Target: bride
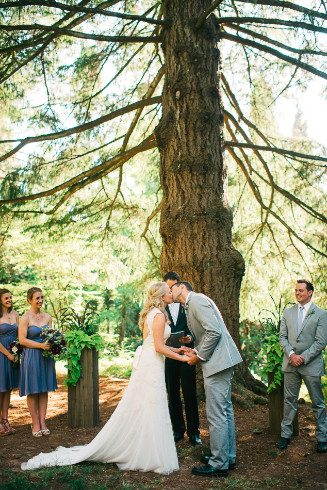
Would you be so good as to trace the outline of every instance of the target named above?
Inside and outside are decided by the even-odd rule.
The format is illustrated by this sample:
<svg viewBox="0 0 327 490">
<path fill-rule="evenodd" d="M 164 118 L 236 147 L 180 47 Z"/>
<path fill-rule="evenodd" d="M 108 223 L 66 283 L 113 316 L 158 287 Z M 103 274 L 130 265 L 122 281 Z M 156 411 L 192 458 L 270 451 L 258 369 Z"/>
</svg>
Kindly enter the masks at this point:
<svg viewBox="0 0 327 490">
<path fill-rule="evenodd" d="M 91 442 L 87 445 L 68 448 L 58 447 L 55 451 L 48 453 L 41 453 L 20 466 L 25 470 L 30 470 L 46 466 L 61 466 L 70 465 L 85 461 L 116 463 L 121 470 L 129 470 L 152 471 L 162 474 L 168 474 L 179 469 L 177 456 L 168 408 L 164 371 L 164 358 L 167 357 L 185 362 L 190 359 L 185 355 L 180 355 L 181 350 L 166 346 L 165 342 L 170 334 L 167 314 L 165 310 L 166 305 L 173 302 L 171 291 L 165 282 L 159 282 L 150 286 L 148 297 L 140 316 L 139 324 L 143 334 L 143 345 L 136 350 L 131 378 L 123 397 L 108 422 Z"/>
</svg>

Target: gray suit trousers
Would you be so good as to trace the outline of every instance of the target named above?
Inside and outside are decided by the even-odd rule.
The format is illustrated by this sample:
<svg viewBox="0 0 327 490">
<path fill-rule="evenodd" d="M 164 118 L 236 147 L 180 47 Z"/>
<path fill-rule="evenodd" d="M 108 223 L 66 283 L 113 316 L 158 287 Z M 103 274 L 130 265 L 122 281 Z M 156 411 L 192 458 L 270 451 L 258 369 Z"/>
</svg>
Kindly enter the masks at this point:
<svg viewBox="0 0 327 490">
<path fill-rule="evenodd" d="M 235 463 L 236 453 L 235 428 L 233 408 L 231 400 L 231 382 L 234 368 L 231 367 L 208 377 L 204 377 L 204 382 L 206 397 L 206 412 L 209 425 L 211 457 L 209 461 L 210 465 L 218 469 L 228 469 L 229 463 Z"/>
<path fill-rule="evenodd" d="M 284 372 L 284 414 L 281 426 L 281 436 L 283 437 L 290 438 L 293 431 L 292 425 L 297 409 L 298 398 L 301 385 L 303 379 L 308 390 L 312 404 L 312 407 L 316 423 L 316 437 L 319 442 L 327 442 L 327 422 L 326 409 L 321 384 L 321 376 L 310 376 L 301 374 L 297 371 L 292 372 Z"/>
</svg>

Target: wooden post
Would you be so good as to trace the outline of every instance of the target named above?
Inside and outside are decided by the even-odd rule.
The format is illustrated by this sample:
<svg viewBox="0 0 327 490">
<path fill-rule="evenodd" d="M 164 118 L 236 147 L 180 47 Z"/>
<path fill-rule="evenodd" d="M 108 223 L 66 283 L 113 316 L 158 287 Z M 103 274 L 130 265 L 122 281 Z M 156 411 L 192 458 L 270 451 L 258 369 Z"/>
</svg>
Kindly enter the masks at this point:
<svg viewBox="0 0 327 490">
<path fill-rule="evenodd" d="M 98 367 L 98 354 L 95 348 L 91 349 L 85 347 L 82 351 L 80 362 L 81 364 L 81 374 L 76 386 L 68 386 L 68 423 L 69 427 L 79 427 L 88 428 L 96 426 L 99 422 L 99 390 Z"/>
<path fill-rule="evenodd" d="M 281 424 L 283 417 L 284 395 L 283 391 L 284 391 L 283 383 L 279 386 L 270 393 L 268 394 L 269 406 L 269 430 L 270 434 L 281 436 Z M 298 413 L 297 411 L 293 424 L 293 435 L 296 436 L 299 434 Z M 268 386 L 270 385 L 274 377 L 274 373 L 268 373 Z"/>
</svg>

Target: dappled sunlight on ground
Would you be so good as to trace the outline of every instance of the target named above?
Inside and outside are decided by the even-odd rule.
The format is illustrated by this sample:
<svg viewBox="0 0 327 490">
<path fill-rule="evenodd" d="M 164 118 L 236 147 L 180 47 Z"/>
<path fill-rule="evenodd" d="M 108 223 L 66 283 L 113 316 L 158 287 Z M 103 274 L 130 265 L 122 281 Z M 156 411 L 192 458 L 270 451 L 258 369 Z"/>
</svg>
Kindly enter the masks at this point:
<svg viewBox="0 0 327 490">
<path fill-rule="evenodd" d="M 197 477 L 191 474 L 192 467 L 200 464 L 201 455 L 209 452 L 209 434 L 207 421 L 205 415 L 205 405 L 202 401 L 199 405 L 201 437 L 205 445 L 193 448 L 186 437 L 177 444 L 180 471 L 168 476 L 160 476 L 152 473 L 120 472 L 114 464 L 98 466 L 86 463 L 65 470 L 56 468 L 54 474 L 67 472 L 68 482 L 71 474 L 85 479 L 85 474 L 92 474 L 93 488 L 132 488 L 179 489 L 250 488 L 305 488 L 326 489 L 326 477 L 327 455 L 315 453 L 316 444 L 314 433 L 315 424 L 310 404 L 299 405 L 299 414 L 300 436 L 294 438 L 286 451 L 278 451 L 276 447 L 277 437 L 269 435 L 268 422 L 268 407 L 259 405 L 252 409 L 245 409 L 235 405 L 235 420 L 237 439 L 237 466 L 227 479 L 209 479 Z M 46 470 L 41 470 L 39 476 L 32 472 L 27 474 L 20 471 L 20 464 L 38 453 L 50 451 L 61 445 L 67 446 L 88 444 L 109 419 L 128 384 L 127 380 L 103 377 L 99 377 L 100 424 L 93 428 L 69 428 L 67 422 L 67 390 L 64 385 L 62 376 L 58 376 L 58 391 L 49 394 L 48 425 L 52 435 L 38 439 L 31 437 L 30 418 L 26 404 L 26 398 L 20 398 L 17 391 L 13 392 L 9 418 L 16 431 L 14 435 L 1 438 L 0 458 L 1 456 L 0 481 L 3 475 L 7 477 L 9 469 L 32 482 L 41 482 Z M 52 476 L 50 488 L 73 488 L 68 485 L 54 485 L 57 476 Z M 9 488 L 25 488 L 15 486 Z"/>
</svg>

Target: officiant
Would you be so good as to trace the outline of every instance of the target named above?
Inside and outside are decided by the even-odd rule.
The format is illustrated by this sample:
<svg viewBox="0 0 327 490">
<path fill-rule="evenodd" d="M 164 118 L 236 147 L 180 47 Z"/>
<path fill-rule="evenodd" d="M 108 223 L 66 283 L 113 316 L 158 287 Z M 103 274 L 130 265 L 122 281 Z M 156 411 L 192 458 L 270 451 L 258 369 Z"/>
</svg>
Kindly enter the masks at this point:
<svg viewBox="0 0 327 490">
<path fill-rule="evenodd" d="M 172 359 L 166 358 L 165 363 L 165 376 L 168 395 L 170 416 L 173 428 L 175 443 L 184 438 L 185 431 L 193 445 L 202 445 L 199 435 L 199 424 L 198 407 L 196 393 L 196 367 L 188 364 L 179 362 Z M 186 315 L 184 309 L 184 305 L 177 303 L 167 305 L 166 310 L 170 319 L 171 335 L 167 342 L 173 346 L 174 343 L 178 343 L 178 346 L 184 345 L 193 348 L 193 339 L 187 325 Z M 169 287 L 180 281 L 179 275 L 173 271 L 169 271 L 163 279 Z M 185 408 L 186 424 L 184 419 L 180 388 L 182 389 Z"/>
</svg>

